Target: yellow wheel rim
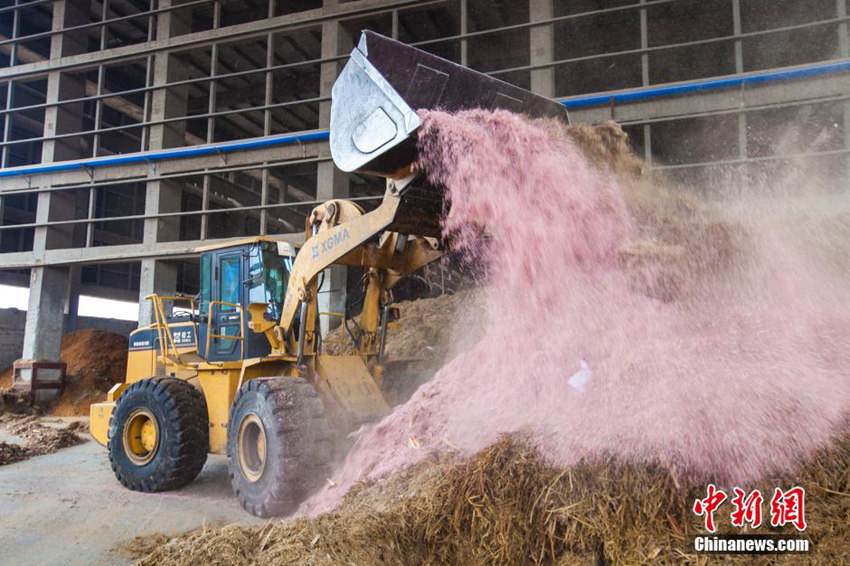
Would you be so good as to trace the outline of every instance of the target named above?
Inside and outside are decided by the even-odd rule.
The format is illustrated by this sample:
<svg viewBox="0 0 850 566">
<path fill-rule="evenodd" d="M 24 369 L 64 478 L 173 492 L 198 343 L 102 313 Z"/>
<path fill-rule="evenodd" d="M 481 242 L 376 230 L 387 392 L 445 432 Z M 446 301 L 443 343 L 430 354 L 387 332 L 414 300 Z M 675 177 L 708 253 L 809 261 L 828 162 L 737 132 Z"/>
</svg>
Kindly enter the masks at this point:
<svg viewBox="0 0 850 566">
<path fill-rule="evenodd" d="M 148 409 L 137 409 L 130 414 L 125 424 L 123 432 L 123 443 L 124 451 L 130 461 L 134 464 L 140 466 L 147 464 L 154 458 L 159 444 L 159 430 L 156 418 Z"/>
<path fill-rule="evenodd" d="M 257 481 L 263 476 L 267 454 L 266 434 L 262 422 L 258 416 L 252 413 L 246 416 L 240 424 L 239 428 L 237 454 L 240 468 L 244 476 L 252 483 Z"/>
</svg>

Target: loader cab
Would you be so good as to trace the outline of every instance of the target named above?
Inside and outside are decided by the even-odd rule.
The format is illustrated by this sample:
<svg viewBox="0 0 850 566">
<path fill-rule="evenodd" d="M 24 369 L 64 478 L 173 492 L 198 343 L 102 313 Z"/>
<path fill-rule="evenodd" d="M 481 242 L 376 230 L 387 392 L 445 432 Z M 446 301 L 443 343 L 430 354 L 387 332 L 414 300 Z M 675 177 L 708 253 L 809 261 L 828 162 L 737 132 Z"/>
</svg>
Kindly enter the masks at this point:
<svg viewBox="0 0 850 566">
<path fill-rule="evenodd" d="M 198 354 L 209 361 L 231 361 L 262 356 L 270 353 L 270 346 L 265 336 L 249 330 L 248 306 L 252 303 L 267 303 L 266 319 L 273 320 L 279 319 L 296 250 L 290 243 L 259 239 L 248 243 L 218 247 L 202 251 L 200 259 L 200 289 L 198 305 Z"/>
</svg>

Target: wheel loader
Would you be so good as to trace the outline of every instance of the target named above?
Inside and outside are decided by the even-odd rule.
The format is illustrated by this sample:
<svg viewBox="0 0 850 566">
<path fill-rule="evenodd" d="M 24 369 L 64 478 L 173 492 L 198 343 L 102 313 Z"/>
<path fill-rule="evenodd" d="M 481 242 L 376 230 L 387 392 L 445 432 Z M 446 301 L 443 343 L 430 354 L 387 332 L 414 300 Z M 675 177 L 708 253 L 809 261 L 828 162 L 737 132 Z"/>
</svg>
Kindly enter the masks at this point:
<svg viewBox="0 0 850 566">
<path fill-rule="evenodd" d="M 106 448 L 115 477 L 129 489 L 145 492 L 179 489 L 200 473 L 208 454 L 226 454 L 233 490 L 245 509 L 261 517 L 293 513 L 303 499 L 327 480 L 337 441 L 354 428 L 387 415 L 394 395 L 385 378 L 385 344 L 393 313 L 393 287 L 400 279 L 442 256 L 445 247 L 440 238 L 440 222 L 446 207 L 441 188 L 429 185 L 422 172 L 414 172 L 419 109 L 505 108 L 535 116 L 567 117 L 563 106 L 511 85 L 366 30 L 333 87 L 329 144 L 334 162 L 343 171 L 384 176 L 387 186 L 380 205 L 368 212 L 351 200 L 331 200 L 315 208 L 307 218 L 303 244 L 297 246 L 281 236 L 257 236 L 200 248 L 200 292 L 196 297 L 150 295 L 155 322 L 130 334 L 126 381 L 111 388 L 105 401 L 91 405 L 91 435 Z M 325 270 L 334 264 L 363 268 L 365 292 L 353 353 L 335 356 L 324 351 L 320 327 L 320 317 L 346 317 L 346 313 L 320 312 L 317 299 Z"/>
</svg>

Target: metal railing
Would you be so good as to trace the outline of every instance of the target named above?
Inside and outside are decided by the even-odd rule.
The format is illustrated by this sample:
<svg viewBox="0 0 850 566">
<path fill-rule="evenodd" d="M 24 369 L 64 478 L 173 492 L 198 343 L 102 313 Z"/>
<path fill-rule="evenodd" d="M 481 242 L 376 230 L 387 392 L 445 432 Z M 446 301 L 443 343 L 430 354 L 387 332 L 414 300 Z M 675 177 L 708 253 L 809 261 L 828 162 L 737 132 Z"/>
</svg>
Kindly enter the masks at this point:
<svg viewBox="0 0 850 566">
<path fill-rule="evenodd" d="M 181 295 L 162 296 L 155 294 L 145 296 L 145 299 L 151 301 L 156 321 L 154 325 L 156 329 L 160 346 L 159 351 L 159 357 L 161 362 L 166 365 L 169 354 L 173 355 L 175 359 L 179 359 L 180 355 L 173 337 L 163 303 L 165 301 L 171 301 L 172 303 L 187 302 L 192 313 L 197 311 L 194 297 Z M 195 351 L 197 352 L 198 337 L 194 323 L 192 329 L 194 337 Z"/>
<path fill-rule="evenodd" d="M 18 37 L 0 40 L 0 46 L 17 44 L 45 38 L 51 38 L 55 35 L 77 32 L 95 28 L 103 28 L 116 23 L 131 21 L 135 19 L 148 18 L 161 14 L 205 4 L 210 4 L 218 0 L 194 0 L 162 8 L 150 9 L 145 11 L 113 17 L 78 25 L 66 27 L 59 30 L 48 30 Z M 40 5 L 53 4 L 54 0 L 44 0 L 34 2 L 20 3 L 14 6 L 0 9 L 0 14 L 16 10 L 27 9 Z M 103 12 L 108 12 L 108 0 L 104 4 Z"/>
<path fill-rule="evenodd" d="M 212 339 L 225 340 L 230 340 L 239 341 L 240 347 L 240 361 L 244 359 L 244 312 L 242 306 L 238 304 L 219 301 L 210 301 L 208 312 L 208 327 L 206 345 L 206 357 L 209 358 L 210 347 Z M 214 334 L 213 329 L 216 324 L 213 317 L 216 305 L 223 307 L 233 308 L 237 310 L 239 314 L 239 334 L 235 336 Z"/>
</svg>

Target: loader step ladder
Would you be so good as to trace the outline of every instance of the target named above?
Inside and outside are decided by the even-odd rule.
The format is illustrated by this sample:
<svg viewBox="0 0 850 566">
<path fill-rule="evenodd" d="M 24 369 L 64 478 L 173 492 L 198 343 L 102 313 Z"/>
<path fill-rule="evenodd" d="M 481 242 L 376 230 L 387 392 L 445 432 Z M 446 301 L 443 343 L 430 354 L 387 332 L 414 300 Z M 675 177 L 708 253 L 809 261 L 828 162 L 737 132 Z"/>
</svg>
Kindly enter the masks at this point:
<svg viewBox="0 0 850 566">
<path fill-rule="evenodd" d="M 152 326 L 156 329 L 160 345 L 158 357 L 160 362 L 164 365 L 168 365 L 168 361 L 182 363 L 186 362 L 182 357 L 191 356 L 198 357 L 198 341 L 197 324 L 192 324 L 194 348 L 180 353 L 177 348 L 163 302 L 172 301 L 172 307 L 178 303 L 186 303 L 192 314 L 197 312 L 194 296 L 177 295 L 169 296 L 163 296 L 152 294 L 144 298 L 152 302 L 156 323 Z"/>
</svg>

